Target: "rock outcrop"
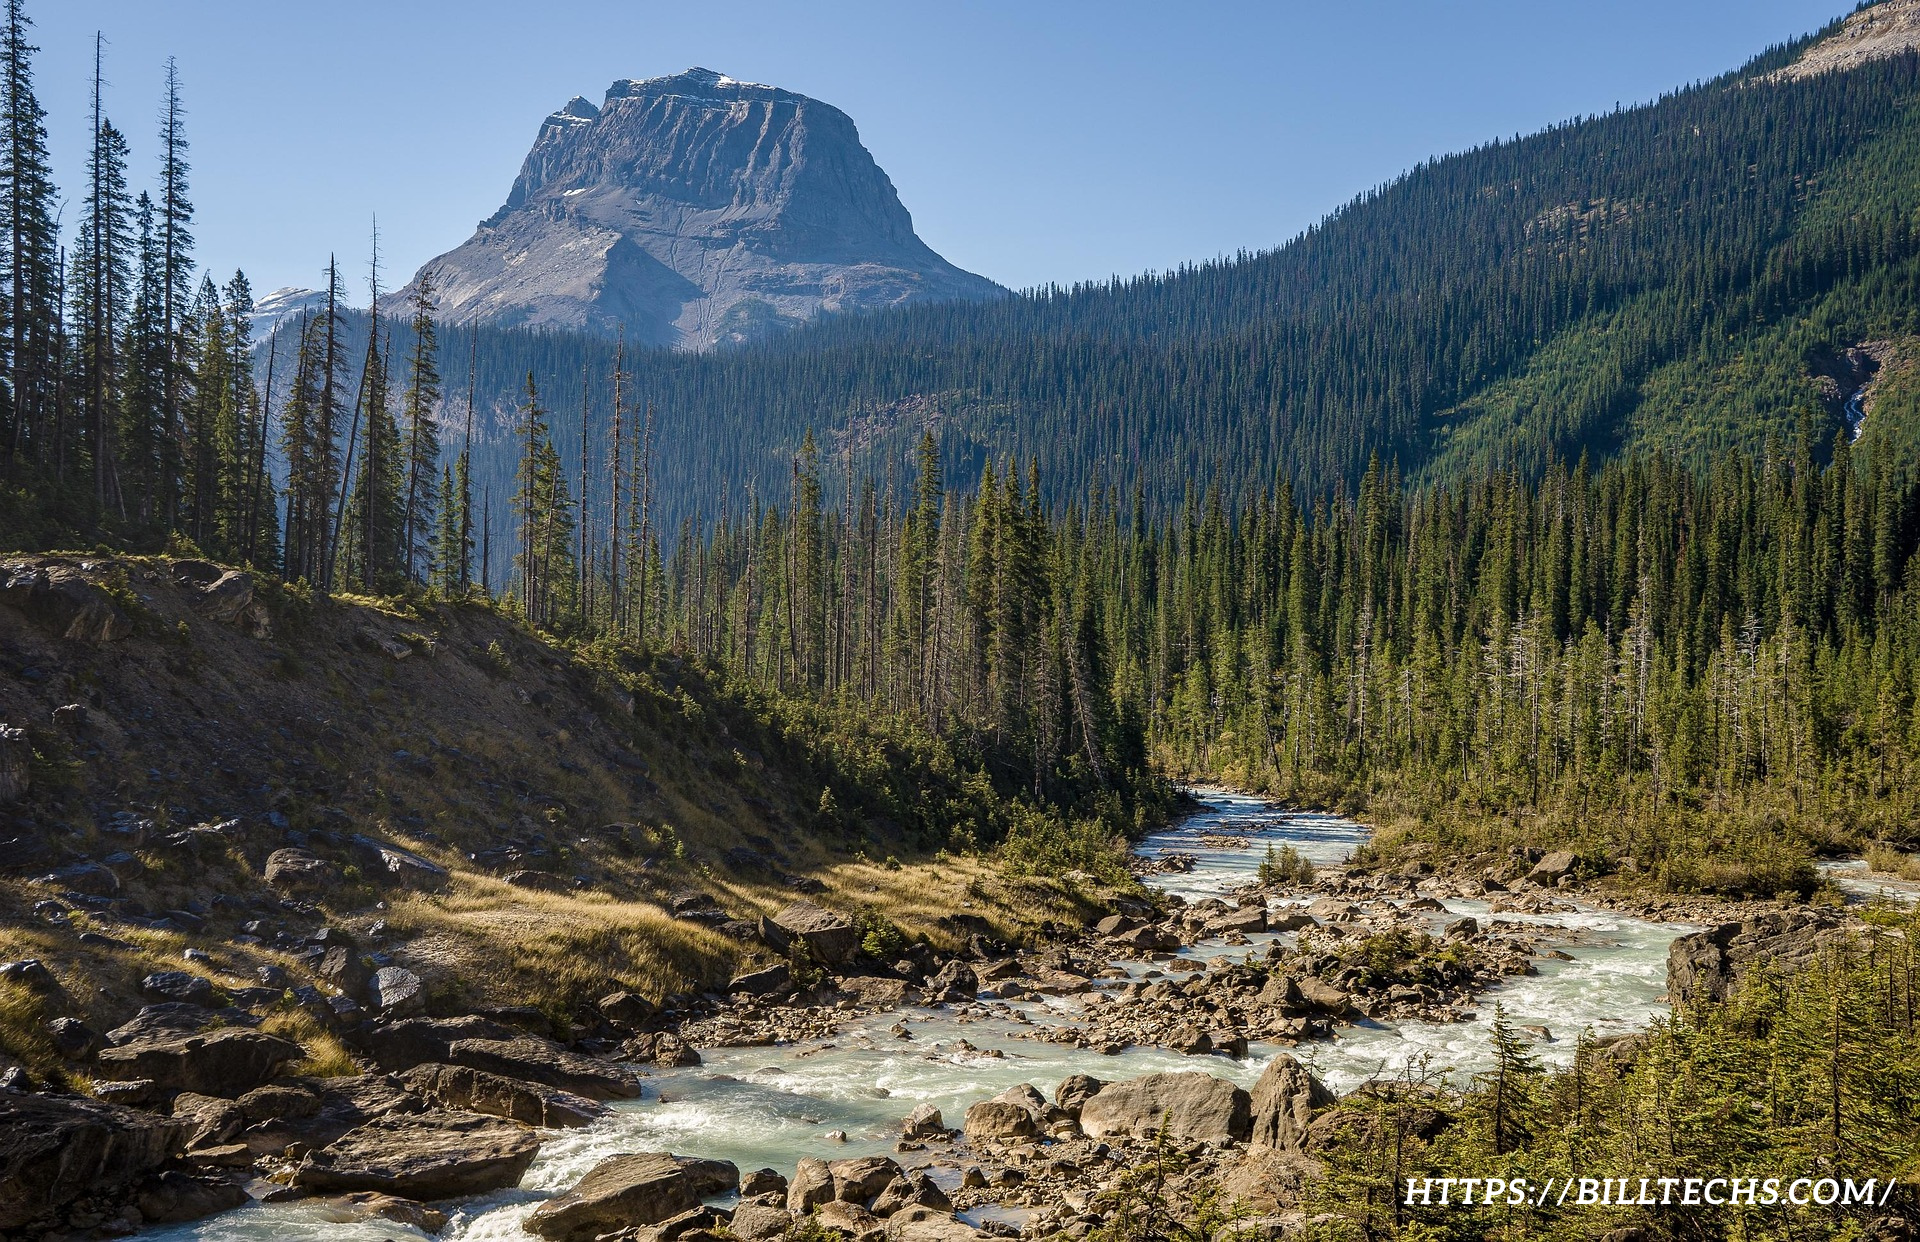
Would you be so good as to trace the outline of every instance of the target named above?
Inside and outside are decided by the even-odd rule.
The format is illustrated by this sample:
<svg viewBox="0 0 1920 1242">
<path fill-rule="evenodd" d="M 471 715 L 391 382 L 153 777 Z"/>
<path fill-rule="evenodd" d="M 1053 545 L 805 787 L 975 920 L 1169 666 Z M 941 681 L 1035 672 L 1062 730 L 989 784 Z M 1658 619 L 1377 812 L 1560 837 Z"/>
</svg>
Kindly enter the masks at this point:
<svg viewBox="0 0 1920 1242">
<path fill-rule="evenodd" d="M 825 311 L 884 307 L 913 301 L 988 298 L 1004 292 L 991 282 L 952 266 L 916 237 L 911 218 L 844 112 L 805 96 L 696 68 L 673 76 L 614 82 L 599 106 L 579 96 L 546 119 L 505 203 L 464 245 L 422 266 L 436 288 L 443 322 L 624 331 L 629 340 L 694 348 L 766 335 Z M 397 308 L 411 295 L 408 289 L 392 297 Z"/>
<path fill-rule="evenodd" d="M 637 1153 L 610 1157 L 594 1167 L 574 1187 L 538 1207 L 526 1220 L 525 1229 L 552 1242 L 584 1242 L 627 1227 L 657 1225 L 697 1208 L 704 1197 L 733 1191 L 738 1185 L 737 1168 L 726 1162 L 679 1158 L 667 1153 Z"/>
<path fill-rule="evenodd" d="M 1675 939 L 1669 948 L 1667 974 L 1668 994 L 1678 1004 L 1725 1000 L 1747 970 L 1757 965 L 1788 974 L 1809 965 L 1823 948 L 1845 942 L 1847 934 L 1836 916 L 1801 910 L 1766 913 L 1744 922 L 1728 923 Z"/>
<path fill-rule="evenodd" d="M 470 1113 L 429 1113 L 386 1116 L 349 1132 L 323 1149 L 309 1154 L 295 1172 L 296 1185 L 319 1192 L 369 1191 L 420 1200 L 432 1200 L 485 1192 L 517 1185 L 539 1150 L 541 1140 L 532 1130 L 512 1121 Z"/>
<path fill-rule="evenodd" d="M 1294 1057 L 1279 1053 L 1267 1066 L 1251 1092 L 1251 1125 L 1249 1140 L 1251 1146 L 1284 1150 L 1298 1148 L 1315 1111 L 1335 1103 L 1335 1095 Z"/>
<path fill-rule="evenodd" d="M 173 1156 L 185 1138 L 186 1125 L 154 1115 L 87 1099 L 0 1092 L 0 1235 L 55 1222 L 66 1207 L 83 1197 L 100 1198 L 126 1191 Z"/>
</svg>

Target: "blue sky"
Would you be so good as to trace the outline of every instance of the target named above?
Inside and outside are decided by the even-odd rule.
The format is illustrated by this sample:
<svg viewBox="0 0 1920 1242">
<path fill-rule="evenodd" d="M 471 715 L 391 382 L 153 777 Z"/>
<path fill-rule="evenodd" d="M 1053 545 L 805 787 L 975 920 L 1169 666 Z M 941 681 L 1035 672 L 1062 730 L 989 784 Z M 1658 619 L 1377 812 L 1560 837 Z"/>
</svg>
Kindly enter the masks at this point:
<svg viewBox="0 0 1920 1242">
<path fill-rule="evenodd" d="M 316 282 L 331 250 L 364 280 L 367 235 L 377 212 L 391 288 L 426 260 L 458 244 L 501 203 L 543 116 L 577 93 L 598 101 L 611 80 L 676 72 L 693 64 L 807 93 L 848 111 L 931 245 L 958 264 L 1015 287 L 1106 277 L 1280 243 L 1353 195 L 1429 156 L 1637 100 L 1734 66 L 1756 52 L 1843 14 L 1847 0 L 1673 0 L 1272 3 L 952 3 L 729 0 L 726 4 L 578 1 L 542 5 L 485 0 L 326 0 L 27 0 L 42 50 L 36 66 L 62 188 L 80 194 L 94 30 L 106 33 L 107 113 L 132 137 L 136 183 L 151 180 L 164 58 L 176 56 L 185 88 L 200 258 L 222 275 L 243 266 L 258 290 Z"/>
</svg>

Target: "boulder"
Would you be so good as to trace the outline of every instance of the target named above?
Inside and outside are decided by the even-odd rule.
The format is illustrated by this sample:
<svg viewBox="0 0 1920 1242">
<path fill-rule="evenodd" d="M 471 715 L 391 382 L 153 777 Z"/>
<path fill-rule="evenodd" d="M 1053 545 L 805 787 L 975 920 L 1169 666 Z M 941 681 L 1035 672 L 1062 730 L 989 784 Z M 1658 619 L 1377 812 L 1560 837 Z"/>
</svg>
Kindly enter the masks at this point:
<svg viewBox="0 0 1920 1242">
<path fill-rule="evenodd" d="M 447 1213 L 410 1200 L 371 1192 L 360 1192 L 336 1199 L 338 1206 L 364 1218 L 384 1220 L 412 1228 L 427 1234 L 437 1234 L 451 1222 Z"/>
<path fill-rule="evenodd" d="M 1112 914 L 1099 919 L 1094 925 L 1094 930 L 1098 935 L 1109 937 L 1123 934 L 1140 926 L 1140 921 L 1125 914 Z"/>
<path fill-rule="evenodd" d="M 1255 905 L 1237 909 L 1210 919 L 1206 925 L 1209 930 L 1218 933 L 1238 932 L 1244 934 L 1262 933 L 1268 930 L 1267 912 L 1263 906 Z"/>
<path fill-rule="evenodd" d="M 615 1155 L 599 1163 L 571 1189 L 539 1206 L 523 1223 L 528 1231 L 551 1242 L 590 1242 L 601 1235 L 636 1226 L 654 1226 L 699 1207 L 703 1197 L 714 1193 L 712 1171 L 705 1167 L 725 1162 L 687 1161 L 663 1152 Z"/>
<path fill-rule="evenodd" d="M 425 1007 L 424 983 L 417 974 L 403 967 L 387 966 L 374 972 L 366 988 L 367 1000 L 380 1015 L 395 1017 L 407 1017 L 423 1012 Z"/>
<path fill-rule="evenodd" d="M 905 1139 L 919 1139 L 945 1137 L 948 1132 L 940 1109 L 930 1103 L 922 1103 L 914 1109 L 902 1123 L 901 1137 Z"/>
<path fill-rule="evenodd" d="M 605 1106 L 591 1099 L 541 1084 L 531 1083 L 463 1066 L 430 1064 L 414 1067 L 401 1077 L 410 1090 L 447 1108 L 511 1119 L 527 1125 L 546 1128 L 581 1128 L 607 1115 Z"/>
<path fill-rule="evenodd" d="M 292 890 L 313 889 L 330 886 L 338 881 L 338 870 L 334 864 L 303 849 L 285 848 L 273 851 L 268 857 L 264 869 L 264 878 L 268 884 L 280 889 Z"/>
<path fill-rule="evenodd" d="M 33 754 L 25 729 L 0 722 L 0 807 L 24 800 L 30 786 Z M 13 837 L 15 847 L 9 850 L 9 865 L 31 866 L 45 855 L 44 848 L 20 848 L 21 838 Z"/>
<path fill-rule="evenodd" d="M 795 942 L 804 943 L 814 961 L 837 965 L 851 957 L 860 944 L 857 929 L 843 916 L 805 900 L 793 903 L 771 918 L 761 920 L 761 935 L 769 946 L 780 952 L 787 952 Z"/>
<path fill-rule="evenodd" d="M 510 872 L 501 878 L 512 887 L 534 891 L 561 893 L 572 891 L 573 885 L 568 880 L 554 873 L 535 869 L 523 869 Z"/>
<path fill-rule="evenodd" d="M 1334 1016 L 1344 1015 L 1351 1008 L 1351 999 L 1348 993 L 1319 979 L 1310 976 L 1297 981 L 1302 1001 L 1309 1007 Z"/>
<path fill-rule="evenodd" d="M 391 1114 L 353 1129 L 320 1150 L 309 1153 L 294 1174 L 295 1185 L 322 1193 L 369 1191 L 422 1201 L 482 1193 L 517 1185 L 542 1144 L 534 1131 L 513 1121 L 471 1113 L 438 1112 L 407 1115 Z"/>
<path fill-rule="evenodd" d="M 269 1084 L 245 1093 L 236 1101 L 246 1120 L 254 1123 L 285 1120 L 300 1120 L 314 1116 L 320 1111 L 322 1100 L 319 1094 L 304 1087 L 290 1084 Z"/>
<path fill-rule="evenodd" d="M 1033 1139 L 1041 1133 L 1045 1102 L 1031 1086 L 1022 1084 L 987 1100 L 979 1101 L 968 1107 L 962 1128 L 969 1143 Z"/>
<path fill-rule="evenodd" d="M 119 895 L 122 886 L 120 877 L 107 867 L 96 861 L 84 861 L 59 868 L 34 880 L 35 885 L 96 897 L 111 897 Z"/>
<path fill-rule="evenodd" d="M 348 996 L 359 997 L 363 995 L 371 979 L 371 973 L 355 947 L 344 944 L 335 944 L 326 949 L 314 971 L 316 978 Z"/>
<path fill-rule="evenodd" d="M 1277 1007 L 1286 1010 L 1298 1009 L 1305 1005 L 1300 986 L 1293 977 L 1283 974 L 1275 974 L 1270 976 L 1256 997 L 1260 1004 Z"/>
<path fill-rule="evenodd" d="M 1573 851 L 1564 849 L 1547 853 L 1525 876 L 1530 883 L 1550 887 L 1557 885 L 1561 877 L 1573 874 L 1578 861 Z"/>
<path fill-rule="evenodd" d="M 747 1204 L 736 1209 L 729 1227 L 731 1233 L 745 1242 L 767 1242 L 784 1236 L 794 1223 L 794 1215 L 786 1209 L 767 1205 Z"/>
<path fill-rule="evenodd" d="M 67 1060 L 83 1060 L 93 1055 L 102 1044 L 101 1037 L 79 1020 L 71 1017 L 61 1017 L 49 1021 L 46 1026 L 49 1039 L 56 1053 Z"/>
<path fill-rule="evenodd" d="M 136 1192 L 135 1203 L 147 1225 L 175 1224 L 198 1220 L 249 1203 L 249 1194 L 240 1186 L 230 1181 L 212 1178 L 198 1178 L 177 1170 L 166 1170 L 144 1179 Z"/>
<path fill-rule="evenodd" d="M 141 980 L 140 989 L 142 996 L 152 1003 L 172 1002 L 198 1005 L 210 1007 L 214 1005 L 214 986 L 210 980 L 184 971 L 163 971 L 147 975 Z"/>
<path fill-rule="evenodd" d="M 842 1201 L 868 1204 L 902 1174 L 901 1167 L 893 1159 L 883 1156 L 871 1156 L 829 1162 L 828 1169 L 834 1188 L 834 1198 Z"/>
<path fill-rule="evenodd" d="M 35 992 L 48 993 L 58 990 L 58 982 L 52 972 L 38 959 L 29 958 L 0 963 L 0 980 L 27 988 Z"/>
<path fill-rule="evenodd" d="M 815 1213 L 814 1222 L 818 1228 L 841 1234 L 858 1242 L 877 1242 L 885 1237 L 884 1224 L 865 1207 L 852 1202 L 834 1201 L 820 1207 Z"/>
<path fill-rule="evenodd" d="M 1134 1080 L 1107 1085 L 1086 1101 L 1081 1110 L 1080 1125 L 1089 1138 L 1120 1137 L 1151 1138 L 1163 1127 L 1170 1139 L 1224 1146 L 1247 1139 L 1251 1126 L 1251 1100 L 1248 1093 L 1231 1082 L 1202 1073 L 1158 1073 Z"/>
<path fill-rule="evenodd" d="M 1072 1074 L 1061 1081 L 1055 1089 L 1054 1102 L 1062 1110 L 1076 1115 L 1086 1101 L 1101 1090 L 1105 1084 L 1101 1080 L 1085 1074 Z"/>
<path fill-rule="evenodd" d="M 188 1127 L 186 1145 L 189 1150 L 220 1145 L 229 1141 L 248 1122 L 244 1112 L 235 1100 L 182 1091 L 171 1101 L 171 1115 Z"/>
<path fill-rule="evenodd" d="M 596 1004 L 597 1011 L 608 1021 L 622 1026 L 637 1027 L 649 1021 L 656 1012 L 655 1006 L 644 997 L 634 992 L 622 990 L 603 996 Z"/>
<path fill-rule="evenodd" d="M 562 1049 L 553 1043 L 492 1019 L 472 1015 L 455 1018 L 414 1018 L 362 1028 L 357 1037 L 381 1068 L 395 1073 L 428 1063 L 464 1066 L 509 1078 L 546 1085 L 596 1100 L 636 1098 L 640 1092 L 639 1075 L 631 1068 Z"/>
<path fill-rule="evenodd" d="M 727 994 L 771 995 L 787 991 L 792 987 L 792 975 L 788 964 L 781 963 L 736 976 L 727 985 Z"/>
<path fill-rule="evenodd" d="M 973 969 L 963 962 L 951 961 L 929 978 L 924 988 L 929 1000 L 943 1000 L 971 998 L 977 995 L 979 983 L 978 978 Z"/>
<path fill-rule="evenodd" d="M 756 1196 L 777 1194 L 785 1197 L 788 1190 L 788 1179 L 776 1170 L 771 1168 L 763 1168 L 747 1174 L 741 1178 L 739 1192 L 742 1198 L 752 1198 Z"/>
<path fill-rule="evenodd" d="M 910 1207 L 896 1213 L 885 1222 L 885 1237 L 888 1242 L 973 1242 L 985 1236 L 952 1216 L 946 1210 L 927 1207 Z"/>
<path fill-rule="evenodd" d="M 18 565 L 0 569 L 0 604 L 10 605 L 34 622 L 67 641 L 101 644 L 121 640 L 132 634 L 132 623 L 103 588 L 90 581 L 79 569 L 63 565 L 40 567 Z"/>
<path fill-rule="evenodd" d="M 820 1159 L 808 1157 L 800 1160 L 786 1190 L 788 1210 L 797 1215 L 803 1215 L 824 1204 L 833 1201 L 835 1191 L 833 1179 L 828 1163 Z"/>
<path fill-rule="evenodd" d="M 887 1217 L 916 1206 L 947 1210 L 953 1205 L 946 1194 L 922 1169 L 906 1170 L 895 1178 L 868 1205 L 876 1216 Z"/>
<path fill-rule="evenodd" d="M 151 1080 L 162 1093 L 186 1091 L 229 1098 L 237 1097 L 275 1077 L 283 1067 L 303 1058 L 302 1048 L 289 1041 L 244 1027 L 228 1026 L 197 1032 L 158 1030 L 124 1039 L 98 1053 L 98 1076 L 113 1081 Z"/>
<path fill-rule="evenodd" d="M 48 1218 L 78 1198 L 113 1194 L 132 1186 L 177 1153 L 186 1134 L 180 1122 L 82 1097 L 0 1093 L 0 1234 L 7 1234 Z"/>
<path fill-rule="evenodd" d="M 1337 1097 L 1292 1055 L 1281 1053 L 1264 1068 L 1250 1095 L 1251 1121 L 1249 1144 L 1257 1148 L 1298 1150 L 1315 1110 L 1332 1105 Z"/>
<path fill-rule="evenodd" d="M 1470 915 L 1446 923 L 1443 929 L 1443 936 L 1447 939 L 1470 939 L 1478 934 L 1479 928 L 1477 920 Z"/>
<path fill-rule="evenodd" d="M 1676 1004 L 1726 1000 L 1743 974 L 1762 964 L 1768 969 L 1789 975 L 1811 964 L 1821 950 L 1849 939 L 1837 916 L 1811 911 L 1782 911 L 1762 914 L 1743 922 L 1724 924 L 1678 938 L 1670 945 L 1667 969 L 1668 994 Z"/>
<path fill-rule="evenodd" d="M 413 852 L 398 846 L 356 833 L 349 838 L 349 843 L 368 875 L 407 887 L 437 890 L 444 887 L 451 877 L 445 868 Z"/>
</svg>

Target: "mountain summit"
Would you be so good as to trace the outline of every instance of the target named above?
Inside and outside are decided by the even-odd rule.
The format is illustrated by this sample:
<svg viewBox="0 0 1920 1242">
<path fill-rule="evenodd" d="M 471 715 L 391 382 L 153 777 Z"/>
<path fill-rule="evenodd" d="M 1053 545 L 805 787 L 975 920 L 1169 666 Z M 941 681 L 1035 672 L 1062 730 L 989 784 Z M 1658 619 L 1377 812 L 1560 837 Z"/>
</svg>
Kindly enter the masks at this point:
<svg viewBox="0 0 1920 1242">
<path fill-rule="evenodd" d="M 985 299 L 1005 292 L 991 281 L 956 268 L 919 240 L 890 180 L 865 148 L 846 113 L 805 96 L 695 68 L 673 76 L 614 82 L 600 106 L 578 96 L 547 118 L 504 205 L 462 246 L 427 263 L 446 322 L 559 327 L 611 333 L 624 327 L 629 340 L 698 349 L 768 334 L 826 311 L 881 307 L 922 300 Z"/>
</svg>

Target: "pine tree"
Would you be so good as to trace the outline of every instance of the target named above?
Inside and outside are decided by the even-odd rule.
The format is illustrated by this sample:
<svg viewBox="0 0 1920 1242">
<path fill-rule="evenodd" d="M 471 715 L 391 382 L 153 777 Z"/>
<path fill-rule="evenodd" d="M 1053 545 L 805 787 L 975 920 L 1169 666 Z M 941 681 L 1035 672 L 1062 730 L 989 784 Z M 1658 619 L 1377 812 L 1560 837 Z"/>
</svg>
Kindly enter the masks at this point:
<svg viewBox="0 0 1920 1242">
<path fill-rule="evenodd" d="M 515 567 L 519 576 L 515 604 L 531 623 L 545 629 L 561 630 L 574 624 L 573 518 L 571 493 L 533 377 L 529 371 L 521 417 L 521 457 L 513 502 L 519 526 Z"/>
<path fill-rule="evenodd" d="M 98 113 L 100 89 L 96 65 L 95 98 L 96 123 L 90 155 L 88 200 L 73 256 L 74 278 L 68 282 L 74 299 L 73 320 L 79 340 L 77 379 L 85 414 L 80 434 L 91 468 L 95 508 L 102 513 L 113 510 L 123 517 L 116 422 L 120 419 L 122 337 L 129 315 L 130 250 L 128 238 L 129 203 L 125 179 L 126 143 L 118 131 Z M 137 439 L 127 447 L 139 488 L 138 518 L 143 522 L 153 519 L 147 507 L 158 484 L 146 475 L 150 463 L 158 460 L 161 448 L 158 428 L 129 427 Z M 141 258 L 143 278 L 149 213 L 143 196 L 138 217 L 142 233 Z M 64 447 L 56 469 L 65 472 Z"/>
<path fill-rule="evenodd" d="M 184 113 L 176 62 L 169 56 L 166 65 L 165 92 L 161 112 L 161 173 L 156 225 L 161 261 L 161 335 L 165 348 L 165 366 L 162 377 L 163 423 L 166 435 L 173 439 L 183 435 L 182 421 L 190 377 L 187 365 L 193 347 L 186 331 L 193 267 L 190 255 L 194 240 L 189 230 L 193 208 L 187 197 L 187 144 L 183 129 Z M 169 456 L 165 520 L 171 528 L 175 520 L 173 508 L 182 491 L 177 452 Z"/>
<path fill-rule="evenodd" d="M 422 274 L 415 288 L 412 324 L 413 346 L 409 356 L 407 385 L 403 399 L 403 425 L 406 481 L 403 495 L 405 575 L 409 581 L 426 582 L 431 575 L 436 546 L 453 553 L 452 540 L 434 534 L 442 493 L 437 487 L 436 471 L 441 455 L 436 415 L 441 399 L 441 378 L 438 370 L 433 291 L 430 274 Z"/>
<path fill-rule="evenodd" d="M 21 0 L 7 0 L 5 32 L 0 37 L 0 148 L 0 226 L 6 232 L 4 320 L 7 382 L 0 411 L 0 459 L 11 468 L 16 459 L 31 455 L 42 462 L 55 456 L 54 437 L 58 416 L 60 310 L 58 292 L 60 279 L 55 218 L 56 193 L 51 179 L 43 111 L 33 90 L 31 58 L 38 49 L 27 41 L 28 20 Z"/>
</svg>

